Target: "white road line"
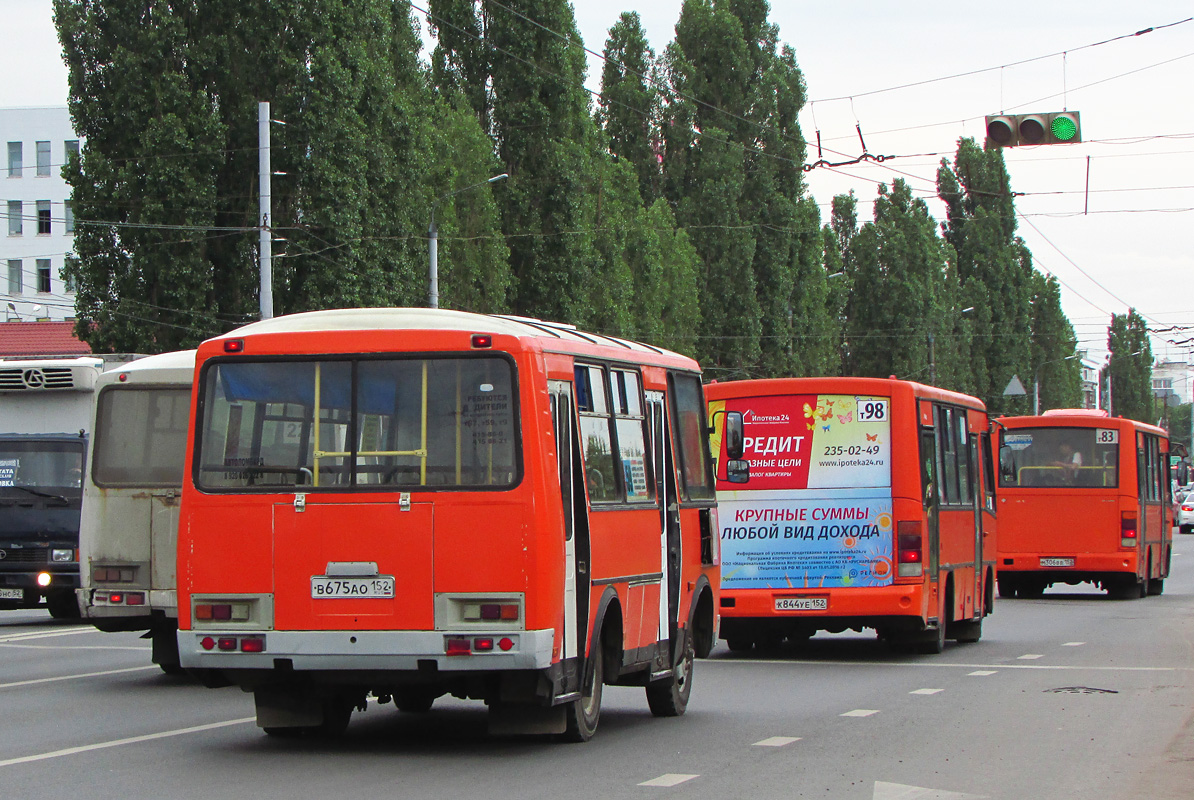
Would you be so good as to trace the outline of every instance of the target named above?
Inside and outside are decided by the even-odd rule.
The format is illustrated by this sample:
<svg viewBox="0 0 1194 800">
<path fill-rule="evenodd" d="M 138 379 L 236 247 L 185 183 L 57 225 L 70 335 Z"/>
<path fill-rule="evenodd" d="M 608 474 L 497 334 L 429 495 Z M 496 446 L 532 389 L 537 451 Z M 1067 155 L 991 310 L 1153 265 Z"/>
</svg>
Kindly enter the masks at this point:
<svg viewBox="0 0 1194 800">
<path fill-rule="evenodd" d="M 754 743 L 752 746 L 770 747 L 781 747 L 792 743 L 801 740 L 802 737 L 796 737 L 774 736 Z"/>
<path fill-rule="evenodd" d="M 149 665 L 135 667 L 53 677 L 12 682 L 8 683 L 0 683 L 0 689 L 56 682 L 101 676 L 159 669 L 157 665 Z"/>
<path fill-rule="evenodd" d="M 910 662 L 854 661 L 838 661 L 762 659 L 713 658 L 702 661 L 702 669 L 707 665 L 761 665 L 859 667 L 906 667 L 964 668 L 968 669 L 983 668 L 1070 671 L 1182 672 L 1194 672 L 1194 667 L 1151 667 L 1051 665 L 1021 664 L 980 664 L 925 661 Z"/>
<path fill-rule="evenodd" d="M 931 695 L 942 692 L 944 690 L 937 688 L 923 688 L 909 692 L 910 694 L 919 695 Z"/>
<path fill-rule="evenodd" d="M 80 753 L 171 737 L 242 724 L 255 721 L 254 717 L 243 718 L 144 735 L 75 747 L 39 754 L 9 759 L 0 761 L 0 767 L 8 766 L 56 758 Z"/>
<path fill-rule="evenodd" d="M 1069 647 L 1073 647 L 1082 646 L 1086 644 L 1086 642 L 1078 642 L 1067 642 L 1062 644 L 1061 646 Z"/>
<path fill-rule="evenodd" d="M 675 786 L 700 776 L 696 774 L 675 774 L 669 773 L 653 779 L 639 783 L 638 786 L 670 787 Z"/>
<path fill-rule="evenodd" d="M 58 637 L 81 634 L 96 633 L 99 631 L 91 627 L 80 627 L 65 630 L 43 631 L 33 631 L 11 634 L 0 635 L 0 643 L 18 642 L 33 639 Z"/>
<path fill-rule="evenodd" d="M 848 717 L 867 717 L 879 713 L 879 710 L 865 709 L 857 709 L 844 713 L 839 716 Z"/>
<path fill-rule="evenodd" d="M 967 674 L 970 676 L 988 676 L 994 674 L 996 674 L 997 670 L 976 670 Z"/>
<path fill-rule="evenodd" d="M 107 645 L 76 646 L 64 645 L 43 645 L 0 643 L 0 648 L 21 649 L 64 650 L 118 650 L 149 651 L 153 648 L 149 646 L 129 646 Z"/>
<path fill-rule="evenodd" d="M 1033 660 L 1042 658 L 1044 656 L 1041 654 L 1025 654 L 1018 657 L 1019 660 Z"/>
</svg>

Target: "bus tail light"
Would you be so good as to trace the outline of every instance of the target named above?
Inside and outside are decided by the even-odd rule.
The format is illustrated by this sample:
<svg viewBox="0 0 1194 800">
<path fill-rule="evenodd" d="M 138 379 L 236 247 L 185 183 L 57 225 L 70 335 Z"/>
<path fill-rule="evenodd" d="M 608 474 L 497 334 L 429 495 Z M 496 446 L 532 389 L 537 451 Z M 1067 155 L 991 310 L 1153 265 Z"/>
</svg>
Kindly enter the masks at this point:
<svg viewBox="0 0 1194 800">
<path fill-rule="evenodd" d="M 1131 516 L 1125 513 L 1121 518 L 1121 547 L 1128 548 L 1136 548 L 1138 543 L 1137 524 L 1137 520 L 1135 516 Z"/>
<path fill-rule="evenodd" d="M 447 656 L 453 656 L 472 655 L 471 639 L 458 637 L 448 637 L 445 641 L 445 651 Z"/>
<path fill-rule="evenodd" d="M 259 635 L 241 637 L 231 636 L 224 636 L 216 638 L 211 636 L 205 636 L 199 642 L 200 647 L 207 651 L 215 649 L 225 652 L 233 652 L 238 650 L 245 653 L 262 653 L 266 651 L 266 643 L 265 636 Z"/>
<path fill-rule="evenodd" d="M 244 622 L 250 619 L 250 607 L 248 603 L 202 603 L 195 606 L 195 619 L 205 621 L 227 621 Z"/>
<path fill-rule="evenodd" d="M 493 343 L 492 335 L 484 334 L 473 334 L 471 337 L 471 346 L 476 349 L 482 349 L 491 348 Z"/>
<path fill-rule="evenodd" d="M 462 620 L 469 621 L 517 621 L 521 618 L 520 607 L 519 603 L 476 603 L 463 606 Z"/>
<path fill-rule="evenodd" d="M 897 523 L 897 540 L 896 544 L 897 558 L 897 579 L 914 579 L 917 583 L 923 576 L 922 524 L 920 520 L 902 520 Z"/>
</svg>

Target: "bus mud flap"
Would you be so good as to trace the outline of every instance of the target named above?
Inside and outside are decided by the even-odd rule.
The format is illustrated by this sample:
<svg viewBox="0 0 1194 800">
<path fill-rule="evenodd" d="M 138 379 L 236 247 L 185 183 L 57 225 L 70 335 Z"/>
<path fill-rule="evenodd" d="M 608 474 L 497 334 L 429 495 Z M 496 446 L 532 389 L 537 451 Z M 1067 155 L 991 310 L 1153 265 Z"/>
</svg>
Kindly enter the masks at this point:
<svg viewBox="0 0 1194 800">
<path fill-rule="evenodd" d="M 546 706 L 529 703 L 494 702 L 490 704 L 488 714 L 488 730 L 491 735 L 526 735 L 563 734 L 566 729 L 566 705 Z"/>
</svg>

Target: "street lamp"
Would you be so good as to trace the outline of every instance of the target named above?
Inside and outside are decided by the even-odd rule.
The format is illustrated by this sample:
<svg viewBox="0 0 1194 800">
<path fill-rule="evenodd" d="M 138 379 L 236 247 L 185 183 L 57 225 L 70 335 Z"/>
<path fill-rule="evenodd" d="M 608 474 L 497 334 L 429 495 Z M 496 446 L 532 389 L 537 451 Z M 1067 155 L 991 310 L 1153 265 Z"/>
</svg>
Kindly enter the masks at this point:
<svg viewBox="0 0 1194 800">
<path fill-rule="evenodd" d="M 435 210 L 441 202 L 460 193 L 508 178 L 508 173 L 502 173 L 487 180 L 458 189 L 443 195 L 434 201 L 431 208 L 429 231 L 429 308 L 439 308 L 438 277 L 438 231 L 435 219 Z"/>
<path fill-rule="evenodd" d="M 1034 372 L 1034 406 L 1033 413 L 1035 417 L 1040 414 L 1039 403 L 1039 374 L 1041 367 L 1053 363 L 1057 363 L 1078 358 L 1078 354 L 1075 353 L 1060 359 L 1054 359 L 1049 361 L 1043 362 L 1037 366 Z"/>
</svg>

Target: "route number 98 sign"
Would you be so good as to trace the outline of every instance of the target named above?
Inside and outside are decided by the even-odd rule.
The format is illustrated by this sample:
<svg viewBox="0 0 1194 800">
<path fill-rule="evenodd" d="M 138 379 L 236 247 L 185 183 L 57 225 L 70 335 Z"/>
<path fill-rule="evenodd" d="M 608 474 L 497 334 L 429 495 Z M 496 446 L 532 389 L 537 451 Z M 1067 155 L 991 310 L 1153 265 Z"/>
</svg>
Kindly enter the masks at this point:
<svg viewBox="0 0 1194 800">
<path fill-rule="evenodd" d="M 860 422 L 886 422 L 888 419 L 888 400 L 875 398 L 860 398 L 857 399 L 857 417 Z"/>
</svg>

